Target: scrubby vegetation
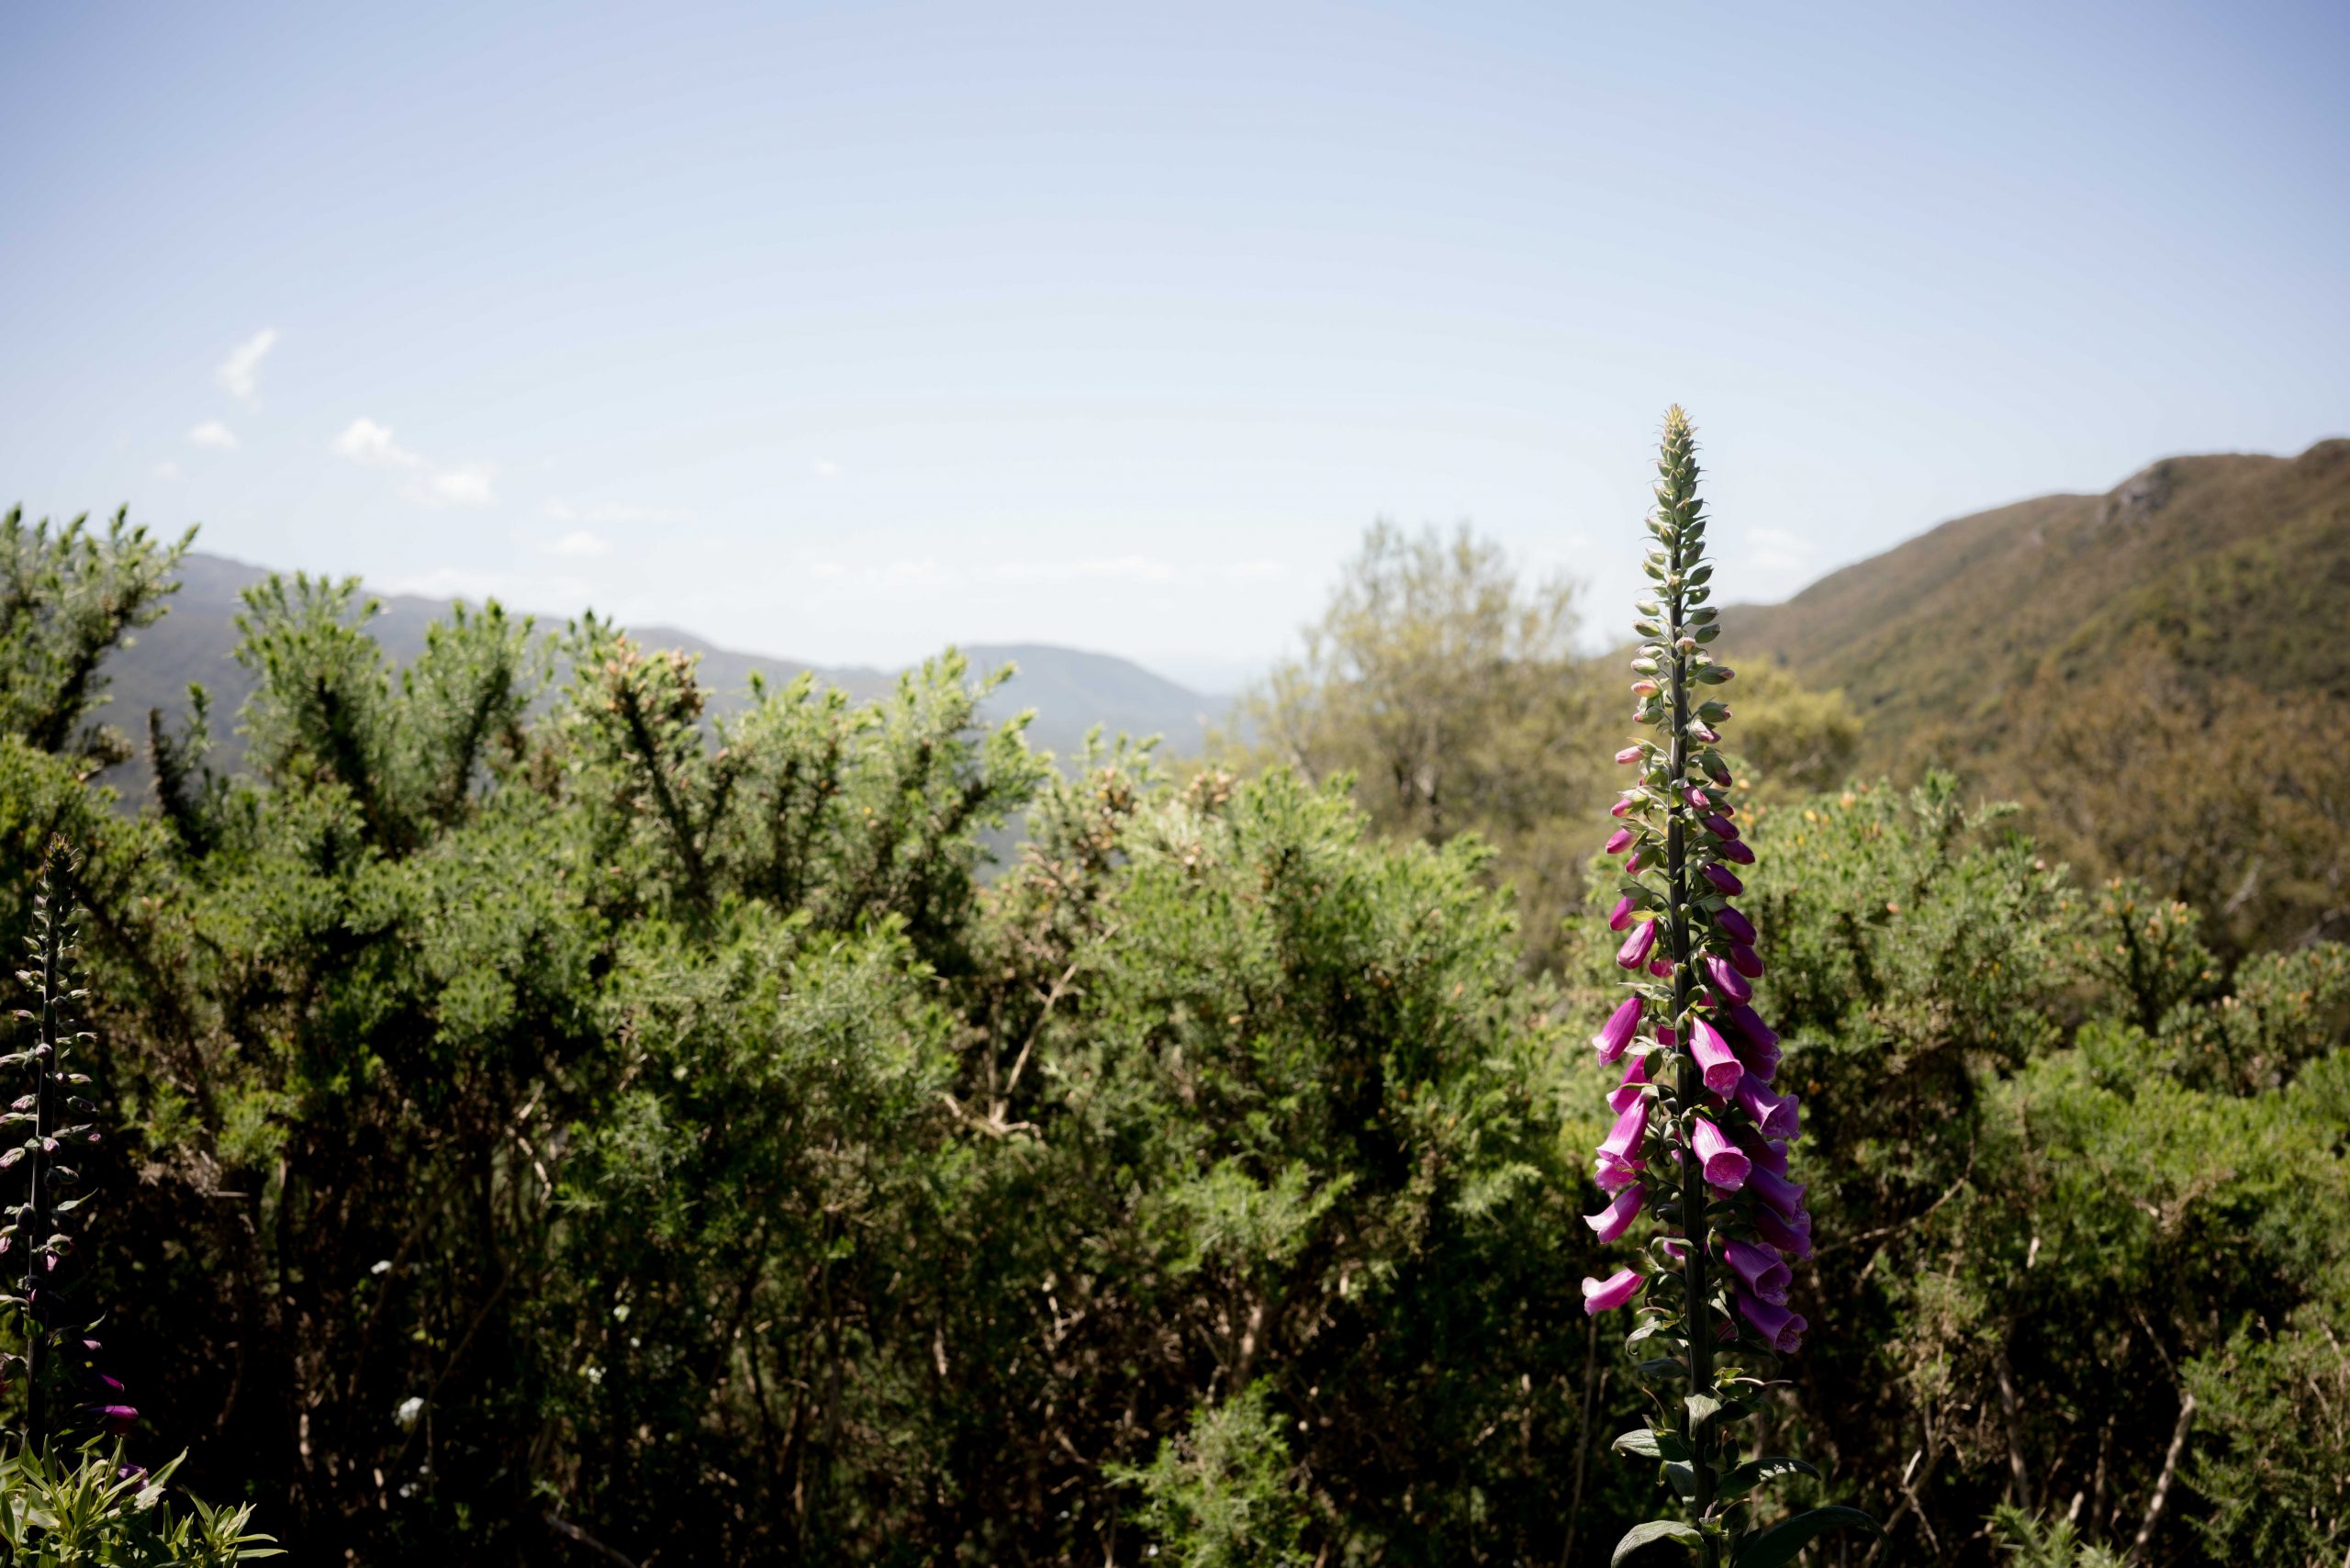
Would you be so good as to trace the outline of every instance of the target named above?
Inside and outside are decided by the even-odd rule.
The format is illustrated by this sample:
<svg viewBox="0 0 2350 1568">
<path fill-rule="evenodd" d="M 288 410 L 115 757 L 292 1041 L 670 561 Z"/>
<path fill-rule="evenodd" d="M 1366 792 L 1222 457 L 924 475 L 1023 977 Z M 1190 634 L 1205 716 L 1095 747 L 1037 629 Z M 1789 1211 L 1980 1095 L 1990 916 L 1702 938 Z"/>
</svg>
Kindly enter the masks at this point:
<svg viewBox="0 0 2350 1568">
<path fill-rule="evenodd" d="M 90 1280 L 140 1405 L 129 1457 L 174 1455 L 201 1495 L 252 1503 L 299 1561 L 740 1562 L 1590 1562 L 1653 1507 L 1647 1478 L 1605 1450 L 1644 1402 L 1577 1285 L 1602 1267 L 1587 1160 L 1616 1080 L 1586 1043 L 1616 997 L 1615 935 L 1598 920 L 1527 924 L 1486 841 L 1360 805 L 1344 769 L 1163 772 L 1146 749 L 1102 745 L 1057 769 L 974 709 L 990 678 L 946 656 L 870 704 L 794 683 L 713 721 L 694 667 L 587 619 L 554 635 L 490 609 L 453 615 L 403 668 L 371 642 L 355 589 L 291 578 L 251 598 L 244 765 L 212 772 L 201 726 L 148 736 L 157 802 L 126 813 L 94 780 L 127 743 L 97 728 L 95 656 L 157 606 L 173 552 L 139 535 L 24 530 L 0 646 L 0 890 L 19 924 L 51 836 L 78 844 L 99 1095 L 122 1128 L 83 1169 L 117 1195 L 87 1225 Z M 1867 1509 L 1890 1533 L 1823 1540 L 1816 1561 L 2338 1563 L 2350 1544 L 2342 1343 L 2350 1331 L 2350 955 L 2288 924 L 2219 940 L 2227 913 L 2069 870 L 2004 810 L 1939 773 L 1915 786 L 1736 791 L 1785 1088 L 1800 1092 L 1818 1258 L 1792 1292 L 1810 1336 L 1754 1417 L 1773 1446 L 1817 1463 L 1785 1495 Z M 981 846 L 1019 820 L 1026 845 L 994 868 Z M 1832 748 L 1848 715 L 1805 718 Z"/>
</svg>

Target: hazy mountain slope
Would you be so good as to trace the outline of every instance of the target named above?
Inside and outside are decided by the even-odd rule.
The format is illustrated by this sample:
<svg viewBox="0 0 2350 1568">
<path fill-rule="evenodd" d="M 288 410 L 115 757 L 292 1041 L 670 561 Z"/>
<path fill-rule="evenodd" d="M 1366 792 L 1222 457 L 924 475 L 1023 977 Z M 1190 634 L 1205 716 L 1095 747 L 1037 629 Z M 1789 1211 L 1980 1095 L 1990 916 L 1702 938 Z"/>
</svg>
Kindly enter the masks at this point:
<svg viewBox="0 0 2350 1568">
<path fill-rule="evenodd" d="M 1089 728 L 1099 723 L 1108 734 L 1162 734 L 1169 755 L 1197 752 L 1207 721 L 1221 712 L 1226 700 L 1199 694 L 1117 656 L 1042 644 L 966 646 L 975 673 L 1016 663 L 1020 673 L 990 699 L 986 711 L 996 719 L 1033 707 L 1032 744 L 1073 756 Z M 205 684 L 212 698 L 215 734 L 227 762 L 240 750 L 233 720 L 252 686 L 233 657 L 241 590 L 269 575 L 265 569 L 215 555 L 191 553 L 185 560 L 169 613 L 106 662 L 113 700 L 101 716 L 143 743 L 148 710 L 159 707 L 174 715 L 184 711 L 190 681 Z M 862 667 L 828 668 L 726 649 L 672 628 L 643 627 L 632 633 L 644 646 L 683 649 L 701 655 L 701 675 L 721 712 L 742 702 L 755 670 L 779 683 L 808 670 L 863 699 L 879 694 L 895 685 L 895 672 Z M 381 595 L 382 610 L 370 628 L 395 663 L 405 663 L 422 649 L 426 628 L 448 610 L 442 599 Z M 127 767 L 118 782 L 135 790 L 144 786 L 144 760 Z M 541 626 L 559 631 L 561 620 L 542 616 Z"/>
<path fill-rule="evenodd" d="M 1808 684 L 1842 688 L 1867 722 L 1863 762 L 1872 768 L 1981 748 L 1994 743 L 2014 692 L 2046 678 L 2068 684 L 2124 652 L 2158 646 L 2192 672 L 2309 686 L 2336 697 L 2350 696 L 2350 638 L 2341 632 L 2338 609 L 2350 590 L 2350 440 L 2333 439 L 2293 458 L 2250 455 L 2181 456 L 2159 462 L 2103 496 L 2050 496 L 1955 520 L 1890 551 L 1832 574 L 1783 604 L 1726 610 L 1724 645 L 1733 656 L 1780 660 Z"/>
</svg>

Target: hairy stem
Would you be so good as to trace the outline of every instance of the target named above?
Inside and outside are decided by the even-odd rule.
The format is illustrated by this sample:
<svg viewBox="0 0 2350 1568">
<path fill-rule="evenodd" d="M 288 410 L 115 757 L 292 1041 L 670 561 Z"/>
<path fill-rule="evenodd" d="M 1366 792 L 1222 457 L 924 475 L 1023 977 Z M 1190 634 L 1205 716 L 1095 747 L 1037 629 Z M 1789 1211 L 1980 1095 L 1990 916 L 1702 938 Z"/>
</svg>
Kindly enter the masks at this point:
<svg viewBox="0 0 2350 1568">
<path fill-rule="evenodd" d="M 1681 577 L 1686 566 L 1682 519 L 1689 495 L 1678 463 L 1667 504 L 1674 522 L 1666 599 L 1671 712 L 1668 784 L 1675 795 L 1668 820 L 1666 862 L 1674 982 L 1672 1013 L 1680 1063 L 1675 1094 L 1684 1118 L 1700 1103 L 1701 1081 L 1693 1048 L 1690 1012 L 1693 984 L 1686 836 L 1679 798 L 1688 766 L 1688 657 L 1679 644 L 1684 633 L 1684 598 Z M 1708 1244 L 1704 1172 L 1688 1143 L 1684 1126 L 1682 1201 L 1685 1251 L 1683 1271 L 1689 1392 L 1710 1392 L 1713 1381 L 1712 1349 L 1706 1272 Z M 1712 1504 L 1715 1478 L 1705 1440 L 1685 1401 L 1680 1423 L 1691 1456 L 1693 1511 L 1701 1521 Z M 1717 1540 L 1709 1532 L 1700 1549 L 1704 1568 L 1718 1568 Z"/>
</svg>

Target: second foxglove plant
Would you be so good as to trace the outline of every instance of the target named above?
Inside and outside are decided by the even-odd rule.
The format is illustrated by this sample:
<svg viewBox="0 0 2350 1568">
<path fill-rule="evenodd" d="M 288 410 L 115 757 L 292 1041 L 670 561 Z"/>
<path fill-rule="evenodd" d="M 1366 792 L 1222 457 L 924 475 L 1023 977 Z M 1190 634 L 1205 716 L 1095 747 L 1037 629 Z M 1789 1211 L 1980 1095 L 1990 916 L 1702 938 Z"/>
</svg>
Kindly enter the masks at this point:
<svg viewBox="0 0 2350 1568">
<path fill-rule="evenodd" d="M 1764 971 L 1755 926 L 1731 904 L 1755 856 L 1743 839 L 1719 730 L 1731 714 L 1720 693 L 1733 675 L 1708 652 L 1718 634 L 1693 428 L 1678 406 L 1667 412 L 1644 570 L 1653 588 L 1637 606 L 1632 715 L 1643 736 L 1616 755 L 1633 775 L 1612 812 L 1619 822 L 1605 848 L 1626 858 L 1618 898 L 1609 914 L 1628 990 L 1592 1041 L 1602 1062 L 1628 1064 L 1608 1102 L 1615 1119 L 1596 1151 L 1595 1179 L 1610 1202 L 1587 1220 L 1603 1244 L 1617 1241 L 1645 1214 L 1654 1224 L 1636 1263 L 1583 1283 L 1587 1313 L 1635 1307 L 1628 1348 L 1658 1409 L 1653 1421 L 1616 1439 L 1617 1449 L 1658 1462 L 1684 1514 L 1639 1524 L 1616 1547 L 1615 1562 L 1656 1540 L 1695 1547 L 1705 1568 L 1780 1568 L 1820 1533 L 1839 1527 L 1877 1528 L 1866 1515 L 1842 1506 L 1813 1509 L 1758 1530 L 1751 1519 L 1752 1495 L 1771 1479 L 1813 1469 L 1788 1456 L 1746 1458 L 1738 1426 L 1755 1410 L 1779 1359 L 1799 1350 L 1807 1324 L 1788 1305 L 1792 1267 L 1812 1254 L 1804 1186 L 1790 1178 L 1789 1146 L 1800 1133 L 1797 1097 L 1775 1089 L 1780 1041 L 1752 1003 Z"/>
</svg>

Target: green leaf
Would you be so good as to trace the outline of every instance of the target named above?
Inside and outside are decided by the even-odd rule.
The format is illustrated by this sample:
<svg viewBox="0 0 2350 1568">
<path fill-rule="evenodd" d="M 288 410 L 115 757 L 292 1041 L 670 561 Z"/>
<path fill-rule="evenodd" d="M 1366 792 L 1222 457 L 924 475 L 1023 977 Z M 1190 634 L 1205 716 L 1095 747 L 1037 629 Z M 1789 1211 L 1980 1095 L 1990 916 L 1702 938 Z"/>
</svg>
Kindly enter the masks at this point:
<svg viewBox="0 0 2350 1568">
<path fill-rule="evenodd" d="M 1788 1456 L 1764 1456 L 1740 1464 L 1724 1475 L 1718 1494 L 1725 1498 L 1741 1495 L 1759 1486 L 1785 1474 L 1797 1473 L 1817 1477 L 1819 1473 L 1807 1462 Z"/>
<path fill-rule="evenodd" d="M 1685 1460 L 1688 1456 L 1687 1445 L 1678 1433 L 1639 1428 L 1623 1433 L 1612 1444 L 1613 1448 L 1639 1457 L 1662 1460 Z"/>
<path fill-rule="evenodd" d="M 1722 1408 L 1721 1401 L 1709 1394 L 1692 1393 L 1684 1396 L 1684 1403 L 1691 1418 L 1691 1428 L 1693 1432 L 1702 1431 Z"/>
<path fill-rule="evenodd" d="M 1793 1517 L 1748 1540 L 1737 1552 L 1732 1568 L 1783 1568 L 1807 1545 L 1824 1532 L 1838 1528 L 1860 1529 L 1881 1536 L 1884 1530 L 1871 1516 L 1852 1507 L 1830 1506 Z"/>
<path fill-rule="evenodd" d="M 1677 1358 L 1652 1358 L 1637 1362 L 1633 1369 L 1635 1373 L 1645 1378 L 1685 1379 L 1687 1372 L 1686 1365 Z"/>
<path fill-rule="evenodd" d="M 1671 1540 L 1686 1547 L 1700 1544 L 1701 1536 L 1695 1528 L 1676 1520 L 1662 1519 L 1645 1522 L 1633 1528 L 1618 1542 L 1610 1560 L 1611 1568 L 1615 1568 L 1640 1548 L 1661 1540 Z"/>
</svg>

